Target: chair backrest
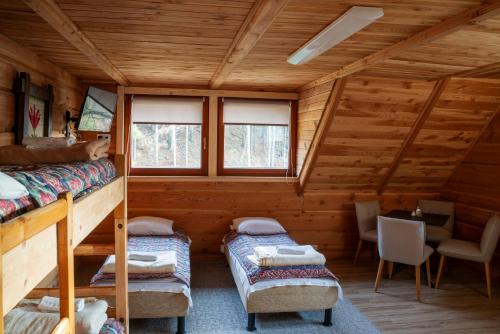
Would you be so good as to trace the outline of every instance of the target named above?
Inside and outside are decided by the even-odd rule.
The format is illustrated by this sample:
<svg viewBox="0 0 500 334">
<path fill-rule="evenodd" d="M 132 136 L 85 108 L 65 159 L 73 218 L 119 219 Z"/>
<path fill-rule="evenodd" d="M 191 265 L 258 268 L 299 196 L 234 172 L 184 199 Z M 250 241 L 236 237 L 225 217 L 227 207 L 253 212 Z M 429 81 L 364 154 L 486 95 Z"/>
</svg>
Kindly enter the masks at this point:
<svg viewBox="0 0 500 334">
<path fill-rule="evenodd" d="M 366 232 L 377 228 L 377 217 L 380 213 L 380 205 L 378 200 L 374 200 L 376 201 L 371 201 L 355 202 L 356 215 L 357 219 L 359 233 L 361 237 L 365 232 Z"/>
<path fill-rule="evenodd" d="M 489 219 L 483 232 L 480 244 L 481 255 L 484 262 L 489 262 L 494 254 L 500 234 L 500 217 L 496 215 Z"/>
<path fill-rule="evenodd" d="M 441 214 L 450 216 L 450 218 L 446 224 L 443 227 L 451 232 L 453 230 L 455 211 L 455 204 L 454 202 L 434 200 L 424 200 L 422 199 L 418 201 L 418 205 L 422 211 L 424 213 Z"/>
<path fill-rule="evenodd" d="M 415 221 L 378 216 L 378 246 L 380 258 L 388 261 L 412 265 L 420 265 L 424 260 L 425 234 L 425 223 L 420 221 Z"/>
</svg>

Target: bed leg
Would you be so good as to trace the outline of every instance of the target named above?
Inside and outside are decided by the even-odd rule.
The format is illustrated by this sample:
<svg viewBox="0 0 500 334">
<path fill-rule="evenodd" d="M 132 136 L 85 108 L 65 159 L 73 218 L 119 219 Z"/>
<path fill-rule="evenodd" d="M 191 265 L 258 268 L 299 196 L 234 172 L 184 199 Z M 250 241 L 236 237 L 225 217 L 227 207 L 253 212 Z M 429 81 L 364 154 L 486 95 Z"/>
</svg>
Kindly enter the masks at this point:
<svg viewBox="0 0 500 334">
<path fill-rule="evenodd" d="M 256 330 L 255 324 L 256 314 L 254 313 L 248 313 L 248 321 L 246 330 L 250 332 Z"/>
<path fill-rule="evenodd" d="M 329 327 L 332 326 L 332 309 L 325 309 L 324 319 L 323 326 Z"/>
<path fill-rule="evenodd" d="M 177 330 L 176 334 L 184 334 L 185 332 L 185 317 L 178 317 L 177 320 Z"/>
</svg>

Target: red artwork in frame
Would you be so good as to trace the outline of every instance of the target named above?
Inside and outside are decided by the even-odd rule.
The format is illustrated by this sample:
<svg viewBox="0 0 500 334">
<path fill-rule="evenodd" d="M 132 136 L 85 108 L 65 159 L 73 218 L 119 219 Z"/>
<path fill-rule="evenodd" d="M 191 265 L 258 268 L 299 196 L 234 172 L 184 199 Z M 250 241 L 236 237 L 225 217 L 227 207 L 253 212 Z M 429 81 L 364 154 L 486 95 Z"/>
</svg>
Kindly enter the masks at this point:
<svg viewBox="0 0 500 334">
<path fill-rule="evenodd" d="M 22 72 L 18 74 L 14 83 L 14 92 L 16 96 L 16 144 L 21 144 L 24 137 L 46 137 L 50 136 L 51 130 L 51 117 L 53 101 L 53 88 L 50 84 L 45 87 L 39 86 L 31 83 L 29 73 Z"/>
</svg>

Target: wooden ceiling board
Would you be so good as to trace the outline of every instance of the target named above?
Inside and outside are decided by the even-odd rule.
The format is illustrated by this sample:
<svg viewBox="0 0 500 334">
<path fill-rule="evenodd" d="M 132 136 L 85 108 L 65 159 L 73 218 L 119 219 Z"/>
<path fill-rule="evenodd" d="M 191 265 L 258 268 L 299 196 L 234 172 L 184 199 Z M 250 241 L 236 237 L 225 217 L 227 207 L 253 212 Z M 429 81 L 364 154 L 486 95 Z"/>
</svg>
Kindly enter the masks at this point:
<svg viewBox="0 0 500 334">
<path fill-rule="evenodd" d="M 500 105 L 500 82 L 495 83 L 490 80 L 453 78 L 450 82 L 431 114 L 416 137 L 387 186 L 387 191 L 418 190 L 438 190 L 444 185 L 458 165 L 465 157 L 496 113 Z"/>
<path fill-rule="evenodd" d="M 243 62 L 235 69 L 226 82 L 226 87 L 235 87 L 249 85 L 274 88 L 292 89 L 330 73 L 344 66 L 391 45 L 438 23 L 444 19 L 457 14 L 465 10 L 478 5 L 481 1 L 445 1 L 441 2 L 425 1 L 349 1 L 338 2 L 319 0 L 306 1 L 292 0 L 275 21 Z M 384 8 L 385 16 L 345 41 L 306 64 L 297 66 L 286 63 L 287 57 L 349 8 L 354 5 L 377 6 Z M 420 79 L 427 79 L 427 74 L 422 75 L 415 73 L 412 77 Z M 398 72 L 392 72 L 390 77 L 399 77 Z M 463 68 L 457 66 L 458 72 Z"/>
<path fill-rule="evenodd" d="M 127 78 L 134 84 L 174 84 L 206 86 L 217 67 L 222 60 L 233 39 L 253 4 L 253 0 L 243 1 L 222 1 L 218 0 L 198 1 L 153 2 L 149 1 L 120 1 L 114 0 L 105 2 L 93 0 L 59 0 L 59 4 L 64 11 L 113 63 L 117 65 Z"/>
<path fill-rule="evenodd" d="M 348 77 L 346 86 L 335 118 L 330 127 L 327 135 L 319 153 L 318 162 L 313 168 L 309 181 L 306 186 L 306 191 L 349 190 L 375 191 L 391 164 L 414 123 L 433 86 L 432 82 L 361 77 Z"/>
<path fill-rule="evenodd" d="M 70 44 L 46 22 L 21 1 L 0 1 L 0 32 L 9 38 L 31 50 L 43 58 L 50 61 L 66 70 L 70 73 L 80 78 L 88 78 L 92 80 L 97 80 L 108 79 L 108 76 Z"/>
</svg>

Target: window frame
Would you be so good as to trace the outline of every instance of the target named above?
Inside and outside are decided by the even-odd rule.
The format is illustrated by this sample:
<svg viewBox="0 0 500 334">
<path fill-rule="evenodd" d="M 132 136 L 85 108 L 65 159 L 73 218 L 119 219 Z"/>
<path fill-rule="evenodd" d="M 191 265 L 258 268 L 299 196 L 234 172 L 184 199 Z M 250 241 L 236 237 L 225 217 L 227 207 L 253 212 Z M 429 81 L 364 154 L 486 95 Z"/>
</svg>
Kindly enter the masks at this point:
<svg viewBox="0 0 500 334">
<path fill-rule="evenodd" d="M 129 165 L 129 175 L 132 176 L 208 176 L 208 145 L 209 117 L 209 97 L 205 96 L 182 96 L 170 95 L 166 96 L 160 95 L 154 95 L 166 98 L 187 98 L 191 97 L 198 98 L 203 98 L 201 141 L 201 168 L 156 168 L 132 167 L 132 153 L 131 149 L 132 143 L 132 130 L 133 122 L 131 121 L 132 117 L 132 106 L 133 96 L 149 96 L 146 94 L 132 94 L 130 98 L 124 101 L 130 105 L 125 107 L 128 112 L 129 130 L 130 134 L 128 137 Z M 173 124 L 182 124 L 180 123 L 170 123 Z M 159 123 L 150 123 L 153 124 L 161 124 Z M 168 123 L 160 123 L 164 125 Z"/>
<path fill-rule="evenodd" d="M 224 168 L 224 140 L 225 134 L 224 111 L 224 98 L 219 96 L 218 103 L 218 116 L 217 120 L 218 124 L 217 129 L 218 142 L 217 155 L 217 175 L 222 176 L 238 176 L 271 177 L 294 177 L 296 173 L 297 132 L 298 104 L 298 100 L 280 100 L 290 102 L 290 113 L 289 136 L 289 150 L 288 169 L 274 169 L 252 168 Z M 256 99 L 252 99 L 240 98 L 243 100 L 258 100 Z M 268 99 L 257 99 L 260 100 L 270 100 Z"/>
</svg>

